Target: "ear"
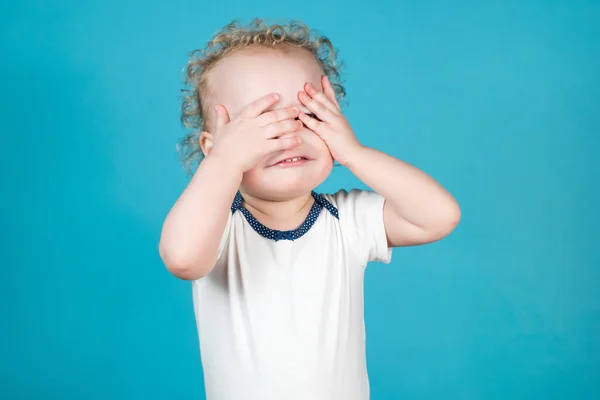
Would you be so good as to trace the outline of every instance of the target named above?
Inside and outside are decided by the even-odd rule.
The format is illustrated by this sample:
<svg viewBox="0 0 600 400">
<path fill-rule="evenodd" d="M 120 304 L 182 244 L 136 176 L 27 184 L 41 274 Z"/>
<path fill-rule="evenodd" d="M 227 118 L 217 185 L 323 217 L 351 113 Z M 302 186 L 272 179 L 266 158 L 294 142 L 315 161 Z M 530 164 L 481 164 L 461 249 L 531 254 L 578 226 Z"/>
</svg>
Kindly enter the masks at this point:
<svg viewBox="0 0 600 400">
<path fill-rule="evenodd" d="M 213 135 L 210 133 L 204 131 L 200 133 L 200 136 L 199 140 L 201 149 L 205 157 L 206 156 L 210 153 L 214 143 L 213 139 Z"/>
<path fill-rule="evenodd" d="M 214 107 L 215 111 L 215 123 L 217 132 L 230 122 L 228 112 L 224 105 L 218 104 Z M 201 149 L 205 157 L 209 154 L 213 146 L 214 142 L 214 135 L 206 131 L 201 131 L 199 140 Z"/>
</svg>

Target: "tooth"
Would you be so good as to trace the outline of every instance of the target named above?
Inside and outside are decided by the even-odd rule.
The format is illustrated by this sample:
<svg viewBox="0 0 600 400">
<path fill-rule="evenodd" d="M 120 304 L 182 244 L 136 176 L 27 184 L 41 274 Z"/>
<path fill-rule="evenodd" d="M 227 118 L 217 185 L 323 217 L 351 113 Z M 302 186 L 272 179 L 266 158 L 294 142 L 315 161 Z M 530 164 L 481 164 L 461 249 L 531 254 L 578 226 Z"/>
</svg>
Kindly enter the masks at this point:
<svg viewBox="0 0 600 400">
<path fill-rule="evenodd" d="M 283 162 L 294 162 L 299 161 L 305 158 L 301 157 L 295 157 L 293 158 L 283 160 Z"/>
</svg>

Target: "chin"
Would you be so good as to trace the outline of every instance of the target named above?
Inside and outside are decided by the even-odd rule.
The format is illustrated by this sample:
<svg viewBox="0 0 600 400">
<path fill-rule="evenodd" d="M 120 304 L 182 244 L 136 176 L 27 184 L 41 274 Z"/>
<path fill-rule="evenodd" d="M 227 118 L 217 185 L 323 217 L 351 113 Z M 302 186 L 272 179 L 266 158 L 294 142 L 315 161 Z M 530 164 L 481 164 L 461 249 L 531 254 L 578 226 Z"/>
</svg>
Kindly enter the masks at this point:
<svg viewBox="0 0 600 400">
<path fill-rule="evenodd" d="M 254 171 L 250 171 L 245 175 L 241 185 L 243 190 L 254 197 L 276 201 L 282 201 L 287 200 L 305 195 L 313 190 L 325 181 L 331 172 L 334 163 L 328 163 L 328 165 L 313 165 L 314 168 L 282 169 L 266 169 Z"/>
</svg>

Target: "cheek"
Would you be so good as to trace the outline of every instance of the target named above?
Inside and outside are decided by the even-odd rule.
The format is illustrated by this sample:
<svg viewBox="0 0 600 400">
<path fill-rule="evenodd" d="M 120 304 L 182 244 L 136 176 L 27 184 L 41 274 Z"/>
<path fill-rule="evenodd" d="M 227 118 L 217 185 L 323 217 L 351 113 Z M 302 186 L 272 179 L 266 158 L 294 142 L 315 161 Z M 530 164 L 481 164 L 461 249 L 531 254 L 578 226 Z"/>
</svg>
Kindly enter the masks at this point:
<svg viewBox="0 0 600 400">
<path fill-rule="evenodd" d="M 261 176 L 259 168 L 255 168 L 246 172 L 243 176 L 242 181 L 244 185 L 252 186 L 257 184 L 261 180 L 260 176 Z"/>
<path fill-rule="evenodd" d="M 334 160 L 331 156 L 331 155 L 326 156 L 328 157 L 324 157 L 321 166 L 321 170 L 323 177 L 327 177 L 332 172 L 334 165 Z"/>
<path fill-rule="evenodd" d="M 311 143 L 311 145 L 313 152 L 315 166 L 318 172 L 317 173 L 320 177 L 327 176 L 332 171 L 334 164 L 334 160 L 331 154 L 327 145 L 319 138 L 315 142 Z"/>
<path fill-rule="evenodd" d="M 324 160 L 322 161 L 326 163 L 329 162 L 333 165 L 333 159 L 330 152 L 328 147 L 323 140 L 318 137 L 317 138 L 313 143 L 311 143 L 313 148 L 314 148 L 316 155 L 319 160 Z"/>
</svg>

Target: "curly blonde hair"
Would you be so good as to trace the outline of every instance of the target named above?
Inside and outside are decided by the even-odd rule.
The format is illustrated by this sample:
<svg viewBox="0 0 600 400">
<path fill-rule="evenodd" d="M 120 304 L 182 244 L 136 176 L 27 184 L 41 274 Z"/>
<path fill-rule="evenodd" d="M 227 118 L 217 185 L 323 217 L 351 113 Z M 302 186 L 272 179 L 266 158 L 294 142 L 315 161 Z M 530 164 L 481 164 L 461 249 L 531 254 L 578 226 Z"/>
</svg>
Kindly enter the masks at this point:
<svg viewBox="0 0 600 400">
<path fill-rule="evenodd" d="M 204 157 L 200 145 L 200 133 L 206 129 L 206 100 L 208 87 L 207 73 L 228 55 L 236 51 L 250 47 L 258 47 L 276 49 L 288 46 L 305 49 L 311 52 L 322 66 L 324 72 L 328 77 L 336 93 L 337 100 L 341 102 L 345 96 L 345 90 L 340 81 L 340 64 L 337 59 L 337 52 L 328 38 L 319 35 L 302 23 L 294 21 L 282 25 L 278 24 L 267 25 L 265 21 L 256 18 L 248 25 L 244 26 L 235 21 L 227 25 L 213 36 L 204 49 L 196 50 L 190 53 L 190 58 L 184 72 L 184 80 L 187 87 L 182 90 L 181 121 L 183 125 L 191 131 L 178 142 L 178 152 L 182 163 L 188 173 L 192 174 Z"/>
</svg>

